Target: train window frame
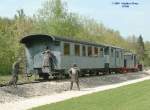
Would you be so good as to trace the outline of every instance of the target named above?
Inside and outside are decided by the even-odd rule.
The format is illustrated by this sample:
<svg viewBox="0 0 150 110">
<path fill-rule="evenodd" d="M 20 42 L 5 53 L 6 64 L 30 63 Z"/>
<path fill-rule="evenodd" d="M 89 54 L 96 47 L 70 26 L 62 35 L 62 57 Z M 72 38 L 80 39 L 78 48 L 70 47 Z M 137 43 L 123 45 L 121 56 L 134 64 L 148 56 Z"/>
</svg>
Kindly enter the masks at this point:
<svg viewBox="0 0 150 110">
<path fill-rule="evenodd" d="M 116 51 L 116 58 L 119 58 L 119 51 Z"/>
<path fill-rule="evenodd" d="M 55 41 L 54 44 L 56 46 L 60 46 L 60 41 Z"/>
<path fill-rule="evenodd" d="M 121 60 L 123 57 L 123 51 L 119 52 L 121 53 Z"/>
<path fill-rule="evenodd" d="M 104 49 L 101 47 L 100 46 L 99 56 L 103 57 L 104 55 Z"/>
<path fill-rule="evenodd" d="M 109 47 L 105 47 L 104 50 L 104 55 L 109 55 Z"/>
<path fill-rule="evenodd" d="M 87 48 L 88 53 L 88 57 L 92 57 L 92 52 L 93 54 L 92 50 L 92 46 L 88 46 L 88 50 Z"/>
<path fill-rule="evenodd" d="M 99 48 L 98 47 L 94 47 L 94 55 L 92 56 L 97 57 L 99 56 Z"/>
<path fill-rule="evenodd" d="M 63 46 L 63 55 L 65 56 L 69 56 L 70 54 L 70 43 L 65 42 Z M 68 46 L 67 49 L 66 51 L 66 47 L 64 46 Z"/>
<path fill-rule="evenodd" d="M 80 56 L 80 44 L 74 44 L 74 52 L 75 56 Z"/>
<path fill-rule="evenodd" d="M 82 45 L 82 56 L 86 56 L 86 46 L 84 45 Z"/>
<path fill-rule="evenodd" d="M 131 58 L 132 61 L 134 58 L 132 53 Z"/>
<path fill-rule="evenodd" d="M 114 57 L 114 50 L 115 49 L 111 48 L 111 56 Z"/>
</svg>

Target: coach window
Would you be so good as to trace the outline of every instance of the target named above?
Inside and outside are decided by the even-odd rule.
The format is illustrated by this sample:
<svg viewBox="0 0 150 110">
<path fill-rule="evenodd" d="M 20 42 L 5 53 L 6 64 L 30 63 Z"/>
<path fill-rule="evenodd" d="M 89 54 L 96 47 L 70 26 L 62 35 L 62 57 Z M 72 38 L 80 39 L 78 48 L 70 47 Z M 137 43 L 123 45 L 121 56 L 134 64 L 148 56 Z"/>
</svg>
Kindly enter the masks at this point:
<svg viewBox="0 0 150 110">
<path fill-rule="evenodd" d="M 109 47 L 105 47 L 104 49 L 104 53 L 105 55 L 109 55 Z"/>
<path fill-rule="evenodd" d="M 114 52 L 112 47 L 111 49 L 111 53 L 112 57 L 114 56 Z"/>
<path fill-rule="evenodd" d="M 82 49 L 82 56 L 86 56 L 86 48 L 83 44 Z"/>
<path fill-rule="evenodd" d="M 75 56 L 80 56 L 80 45 L 75 45 Z"/>
<path fill-rule="evenodd" d="M 68 43 L 64 43 L 64 55 L 70 55 L 70 44 Z"/>
<path fill-rule="evenodd" d="M 54 44 L 55 46 L 59 46 L 60 44 L 60 42 L 59 41 L 55 41 Z"/>
<path fill-rule="evenodd" d="M 90 45 L 88 48 L 88 56 L 92 56 L 92 47 Z"/>
<path fill-rule="evenodd" d="M 123 58 L 123 52 L 121 50 L 121 58 Z"/>
<path fill-rule="evenodd" d="M 98 56 L 98 48 L 96 47 L 94 47 L 94 56 Z"/>
<path fill-rule="evenodd" d="M 104 50 L 105 49 L 101 48 L 100 49 L 100 56 L 103 57 L 104 53 L 103 49 Z"/>
<path fill-rule="evenodd" d="M 133 55 L 131 55 L 131 60 L 133 60 Z"/>
<path fill-rule="evenodd" d="M 119 51 L 116 51 L 116 56 L 118 59 L 119 55 Z"/>
</svg>

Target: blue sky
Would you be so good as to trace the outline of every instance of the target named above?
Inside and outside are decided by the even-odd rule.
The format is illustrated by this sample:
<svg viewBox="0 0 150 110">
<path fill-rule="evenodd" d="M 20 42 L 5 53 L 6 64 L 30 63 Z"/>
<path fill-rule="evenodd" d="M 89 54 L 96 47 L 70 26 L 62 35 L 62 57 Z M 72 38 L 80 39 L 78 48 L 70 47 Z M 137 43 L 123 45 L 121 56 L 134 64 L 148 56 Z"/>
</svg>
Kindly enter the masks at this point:
<svg viewBox="0 0 150 110">
<path fill-rule="evenodd" d="M 139 36 L 141 33 L 145 41 L 150 41 L 150 36 L 149 38 L 150 33 L 149 28 L 150 24 L 149 19 L 150 21 L 150 12 L 149 14 L 150 8 L 150 1 L 148 0 L 103 0 L 65 0 L 68 4 L 69 11 L 75 12 L 80 14 L 81 15 L 93 18 L 97 20 L 98 22 L 102 22 L 105 26 L 111 28 L 115 30 L 119 30 L 120 32 L 123 37 L 126 37 L 130 35 L 134 35 Z M 0 16 L 7 17 L 12 17 L 16 12 L 16 10 L 21 9 L 23 8 L 26 14 L 30 16 L 38 10 L 38 8 L 40 8 L 43 1 L 46 1 L 44 0 L 1 0 L 0 3 Z M 121 5 L 113 5 L 112 2 L 117 2 L 115 1 L 122 2 L 126 1 L 129 2 L 133 2 L 131 1 L 137 2 L 140 4 L 138 5 L 132 6 L 128 8 L 122 8 Z"/>
</svg>

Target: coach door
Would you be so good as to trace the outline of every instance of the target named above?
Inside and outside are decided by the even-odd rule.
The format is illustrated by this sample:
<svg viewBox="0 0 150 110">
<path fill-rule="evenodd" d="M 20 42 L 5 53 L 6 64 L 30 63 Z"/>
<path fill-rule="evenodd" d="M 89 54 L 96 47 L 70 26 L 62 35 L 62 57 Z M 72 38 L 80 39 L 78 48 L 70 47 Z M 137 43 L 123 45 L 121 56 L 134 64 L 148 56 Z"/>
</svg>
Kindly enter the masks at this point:
<svg viewBox="0 0 150 110">
<path fill-rule="evenodd" d="M 116 49 L 115 52 L 115 57 L 114 55 L 115 63 L 115 68 L 117 66 L 117 62 L 116 59 L 117 61 L 116 54 Z"/>
<path fill-rule="evenodd" d="M 43 57 L 41 52 L 35 55 L 33 60 L 34 68 L 42 68 Z"/>
<path fill-rule="evenodd" d="M 124 67 L 127 67 L 127 61 L 128 60 L 124 59 Z"/>
<path fill-rule="evenodd" d="M 119 67 L 120 65 L 120 59 L 119 52 L 120 51 L 116 50 L 115 55 L 115 61 L 116 67 Z"/>
</svg>

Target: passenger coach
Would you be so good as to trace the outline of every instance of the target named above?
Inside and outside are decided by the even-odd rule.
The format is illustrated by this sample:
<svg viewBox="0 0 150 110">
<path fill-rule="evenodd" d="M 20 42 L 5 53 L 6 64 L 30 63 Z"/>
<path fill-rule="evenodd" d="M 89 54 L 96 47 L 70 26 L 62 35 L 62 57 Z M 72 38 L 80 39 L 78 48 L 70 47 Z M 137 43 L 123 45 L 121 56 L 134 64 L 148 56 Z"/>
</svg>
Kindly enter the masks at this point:
<svg viewBox="0 0 150 110">
<path fill-rule="evenodd" d="M 131 71 L 138 71 L 138 59 L 136 54 L 129 52 L 125 52 L 124 57 L 124 67 L 126 70 L 126 72 Z"/>
<path fill-rule="evenodd" d="M 48 46 L 52 53 L 53 53 L 54 57 L 53 64 L 54 62 L 54 69 L 51 71 L 54 77 L 63 76 L 68 76 L 67 72 L 66 71 L 70 68 L 72 64 L 76 63 L 81 69 L 81 75 L 85 75 L 86 73 L 91 74 L 99 74 L 99 72 L 110 72 L 114 71 L 115 72 L 119 70 L 124 67 L 124 49 L 122 48 L 101 44 L 97 44 L 89 42 L 80 41 L 66 38 L 54 36 L 38 34 L 34 35 L 31 35 L 23 37 L 20 42 L 24 44 L 25 45 L 26 57 L 27 58 L 26 73 L 28 74 L 37 72 L 40 76 L 45 78 L 48 77 L 48 73 L 43 73 L 42 69 L 42 65 L 43 59 L 42 51 Z"/>
</svg>

